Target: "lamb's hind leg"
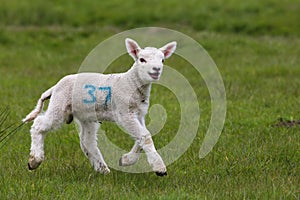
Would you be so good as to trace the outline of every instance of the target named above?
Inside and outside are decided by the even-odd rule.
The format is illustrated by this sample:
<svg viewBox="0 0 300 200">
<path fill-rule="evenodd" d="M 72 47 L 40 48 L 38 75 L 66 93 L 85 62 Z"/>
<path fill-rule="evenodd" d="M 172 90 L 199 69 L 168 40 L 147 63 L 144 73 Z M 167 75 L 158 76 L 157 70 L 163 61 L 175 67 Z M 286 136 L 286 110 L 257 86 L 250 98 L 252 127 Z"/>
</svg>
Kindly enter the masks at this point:
<svg viewBox="0 0 300 200">
<path fill-rule="evenodd" d="M 60 113 L 56 112 L 57 115 L 52 115 L 47 111 L 44 115 L 40 115 L 35 119 L 33 124 L 30 130 L 31 136 L 31 140 L 30 157 L 28 162 L 28 166 L 30 170 L 33 170 L 37 168 L 41 163 L 44 159 L 44 139 L 46 132 L 51 131 L 49 130 L 55 129 L 59 127 L 63 124 L 63 116 L 59 117 L 56 116 Z"/>
<path fill-rule="evenodd" d="M 80 132 L 80 144 L 81 148 L 85 155 L 89 158 L 90 162 L 96 171 L 105 174 L 109 173 L 110 171 L 106 164 L 100 151 L 97 145 L 97 133 L 99 126 L 99 124 L 95 122 L 81 122 L 77 120 L 75 121 L 79 124 Z"/>
</svg>

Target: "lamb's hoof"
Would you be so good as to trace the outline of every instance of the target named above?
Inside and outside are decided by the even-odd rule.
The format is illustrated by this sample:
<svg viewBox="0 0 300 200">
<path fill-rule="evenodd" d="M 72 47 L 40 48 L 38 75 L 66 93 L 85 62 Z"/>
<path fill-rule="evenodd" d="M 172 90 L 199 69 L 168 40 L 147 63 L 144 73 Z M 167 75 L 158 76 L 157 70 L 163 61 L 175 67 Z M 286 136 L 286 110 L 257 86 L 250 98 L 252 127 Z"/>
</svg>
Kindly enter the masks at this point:
<svg viewBox="0 0 300 200">
<path fill-rule="evenodd" d="M 28 162 L 28 168 L 29 170 L 33 170 L 37 169 L 40 164 L 41 163 L 36 163 L 33 165 Z"/>
<path fill-rule="evenodd" d="M 157 176 L 162 176 L 160 177 L 165 176 L 167 175 L 167 174 L 166 170 L 165 172 L 155 172 Z"/>
<path fill-rule="evenodd" d="M 36 170 L 34 169 L 38 168 L 42 161 L 39 162 L 32 156 L 29 158 L 28 165 L 29 170 Z"/>
<path fill-rule="evenodd" d="M 95 170 L 100 173 L 106 175 L 104 174 L 109 174 L 110 173 L 110 169 L 106 166 L 102 165 L 100 167 L 96 169 L 95 167 Z"/>
<path fill-rule="evenodd" d="M 107 167 L 103 168 L 102 168 L 100 173 L 104 174 L 105 175 L 110 173 L 110 169 Z"/>
<path fill-rule="evenodd" d="M 30 165 L 28 162 L 28 169 L 30 170 L 34 170 Z"/>
</svg>

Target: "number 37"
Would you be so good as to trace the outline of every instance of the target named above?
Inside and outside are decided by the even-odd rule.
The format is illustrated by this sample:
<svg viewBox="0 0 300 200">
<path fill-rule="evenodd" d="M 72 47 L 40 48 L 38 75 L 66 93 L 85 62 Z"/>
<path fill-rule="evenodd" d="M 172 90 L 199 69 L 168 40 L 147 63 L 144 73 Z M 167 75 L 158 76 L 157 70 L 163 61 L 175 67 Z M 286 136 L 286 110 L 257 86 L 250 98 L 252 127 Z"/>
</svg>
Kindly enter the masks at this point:
<svg viewBox="0 0 300 200">
<path fill-rule="evenodd" d="M 106 92 L 105 102 L 104 103 L 104 107 L 106 108 L 108 104 L 111 100 L 111 88 L 110 86 L 100 87 L 95 87 L 97 86 L 87 84 L 87 85 L 84 86 L 84 89 L 87 89 L 87 93 L 89 94 L 89 98 L 87 99 L 83 99 L 83 103 L 87 104 L 96 103 L 97 101 L 95 94 L 97 90 L 104 92 Z"/>
</svg>

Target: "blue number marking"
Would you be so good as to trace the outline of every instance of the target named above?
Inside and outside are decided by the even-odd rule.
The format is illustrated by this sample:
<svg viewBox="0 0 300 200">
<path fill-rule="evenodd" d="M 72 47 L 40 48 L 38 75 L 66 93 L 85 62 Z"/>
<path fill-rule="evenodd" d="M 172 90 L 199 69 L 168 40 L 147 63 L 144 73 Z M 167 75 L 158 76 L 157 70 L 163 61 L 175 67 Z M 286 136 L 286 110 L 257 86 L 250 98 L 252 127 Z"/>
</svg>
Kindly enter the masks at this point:
<svg viewBox="0 0 300 200">
<path fill-rule="evenodd" d="M 104 109 L 107 109 L 108 103 L 109 102 L 111 101 L 111 87 L 107 86 L 108 87 L 99 87 L 99 90 L 102 91 L 107 91 L 107 95 L 106 96 L 104 105 Z"/>
<path fill-rule="evenodd" d="M 92 85 L 85 85 L 84 87 L 85 89 L 89 89 L 88 92 L 89 96 L 90 94 L 90 99 L 85 99 L 82 101 L 86 104 L 95 103 L 96 101 L 95 90 L 96 92 L 96 87 Z"/>
<path fill-rule="evenodd" d="M 87 92 L 90 96 L 90 98 L 88 99 L 83 99 L 83 103 L 87 104 L 96 103 L 97 100 L 95 95 L 96 89 L 100 90 L 101 91 L 107 92 L 105 99 L 105 101 L 103 105 L 104 109 L 107 109 L 108 105 L 108 104 L 111 100 L 111 87 L 109 86 L 96 88 L 94 85 L 90 85 L 88 84 L 83 87 L 86 89 L 88 89 Z"/>
</svg>

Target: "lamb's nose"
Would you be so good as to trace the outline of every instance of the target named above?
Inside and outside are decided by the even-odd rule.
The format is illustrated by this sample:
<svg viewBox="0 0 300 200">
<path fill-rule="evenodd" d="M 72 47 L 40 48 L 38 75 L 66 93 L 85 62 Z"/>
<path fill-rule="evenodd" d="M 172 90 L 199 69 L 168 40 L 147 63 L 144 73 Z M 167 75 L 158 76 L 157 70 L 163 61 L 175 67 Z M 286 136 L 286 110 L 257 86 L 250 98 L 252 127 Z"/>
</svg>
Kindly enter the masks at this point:
<svg viewBox="0 0 300 200">
<path fill-rule="evenodd" d="M 153 67 L 152 69 L 157 72 L 161 71 L 160 70 L 160 68 Z"/>
</svg>

